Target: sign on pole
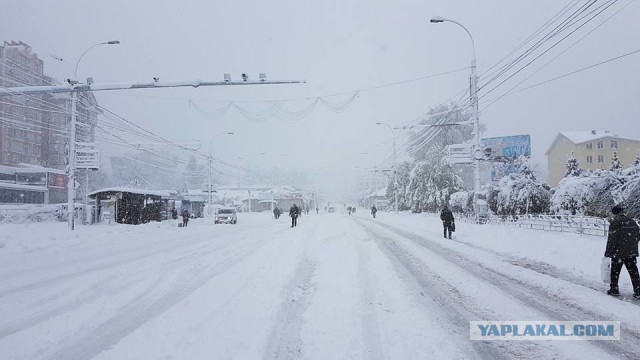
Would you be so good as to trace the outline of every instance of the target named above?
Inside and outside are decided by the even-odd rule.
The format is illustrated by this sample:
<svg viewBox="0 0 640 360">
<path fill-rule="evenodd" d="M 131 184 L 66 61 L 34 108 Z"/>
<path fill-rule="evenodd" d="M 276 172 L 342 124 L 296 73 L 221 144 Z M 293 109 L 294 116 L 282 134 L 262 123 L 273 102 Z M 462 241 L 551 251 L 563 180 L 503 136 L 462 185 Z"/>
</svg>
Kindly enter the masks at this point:
<svg viewBox="0 0 640 360">
<path fill-rule="evenodd" d="M 530 135 L 517 135 L 513 136 L 496 137 L 481 139 L 481 142 L 483 149 L 490 149 L 489 160 L 498 161 L 513 161 L 517 159 L 521 156 L 527 157 L 531 157 L 531 150 Z"/>
</svg>

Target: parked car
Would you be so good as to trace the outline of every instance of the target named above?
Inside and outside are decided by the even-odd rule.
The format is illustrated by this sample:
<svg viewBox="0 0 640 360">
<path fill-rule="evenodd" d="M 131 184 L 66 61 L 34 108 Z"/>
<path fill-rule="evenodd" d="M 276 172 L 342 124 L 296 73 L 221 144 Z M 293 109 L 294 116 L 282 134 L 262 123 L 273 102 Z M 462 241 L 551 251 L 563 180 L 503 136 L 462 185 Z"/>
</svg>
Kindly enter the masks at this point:
<svg viewBox="0 0 640 360">
<path fill-rule="evenodd" d="M 223 208 L 219 209 L 215 217 L 215 224 L 220 224 L 224 223 L 231 224 L 236 224 L 237 222 L 237 216 L 236 209 L 232 208 Z"/>
</svg>

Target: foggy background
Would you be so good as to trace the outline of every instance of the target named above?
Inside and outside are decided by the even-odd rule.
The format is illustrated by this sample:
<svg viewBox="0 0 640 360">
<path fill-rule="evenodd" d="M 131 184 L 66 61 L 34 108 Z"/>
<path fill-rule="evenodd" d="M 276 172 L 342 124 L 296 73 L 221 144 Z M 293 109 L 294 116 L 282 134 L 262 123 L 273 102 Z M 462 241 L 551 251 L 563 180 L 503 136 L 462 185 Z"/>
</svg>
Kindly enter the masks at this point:
<svg viewBox="0 0 640 360">
<path fill-rule="evenodd" d="M 305 80 L 307 84 L 95 92 L 99 104 L 141 127 L 176 142 L 202 142 L 200 150 L 222 160 L 244 168 L 263 169 L 274 167 L 305 172 L 315 187 L 335 196 L 350 194 L 355 176 L 368 174 L 375 162 L 378 168 L 391 168 L 391 131 L 374 123 L 383 122 L 398 127 L 425 115 L 429 108 L 456 100 L 468 86 L 471 46 L 467 34 L 455 24 L 432 24 L 428 21 L 435 14 L 457 20 L 469 29 L 475 40 L 478 72 L 481 76 L 571 1 L 318 1 L 203 1 L 159 2 L 150 0 L 97 2 L 73 0 L 49 1 L 8 1 L 0 15 L 0 34 L 3 41 L 20 40 L 28 44 L 45 62 L 45 73 L 59 80 L 71 77 L 76 60 L 91 44 L 118 39 L 121 45 L 97 47 L 84 57 L 78 71 L 79 78 L 93 77 L 96 83 L 162 80 L 222 80 L 223 73 L 231 73 L 235 81 L 245 72 L 254 80 L 263 71 L 270 80 Z M 485 109 L 493 101 L 539 68 L 544 68 L 520 86 L 526 87 L 640 48 L 639 7 L 635 1 L 613 1 L 609 10 L 486 97 L 480 90 L 480 121 L 487 127 L 483 137 L 531 134 L 533 163 L 541 175 L 546 174 L 545 152 L 559 131 L 602 129 L 637 138 L 640 80 L 637 56 L 630 56 L 535 88 L 507 96 Z M 342 109 L 336 111 L 319 104 L 303 118 L 289 120 L 267 115 L 275 100 L 302 99 L 277 103 L 289 112 L 306 110 L 317 96 Z M 233 186 L 241 170 L 215 165 Z M 100 147 L 105 154 L 118 155 L 133 149 L 103 143 Z M 231 101 L 255 115 L 248 118 L 232 107 L 222 116 L 214 116 Z M 593 29 L 597 29 L 570 49 L 570 45 Z M 398 146 L 407 139 L 398 131 Z M 62 62 L 51 59 L 51 53 L 66 60 Z M 565 50 L 563 54 L 547 66 L 542 66 Z M 423 79 L 419 78 L 448 72 L 452 73 Z M 146 141 L 129 137 L 131 143 Z M 408 159 L 401 151 L 398 160 Z"/>
</svg>

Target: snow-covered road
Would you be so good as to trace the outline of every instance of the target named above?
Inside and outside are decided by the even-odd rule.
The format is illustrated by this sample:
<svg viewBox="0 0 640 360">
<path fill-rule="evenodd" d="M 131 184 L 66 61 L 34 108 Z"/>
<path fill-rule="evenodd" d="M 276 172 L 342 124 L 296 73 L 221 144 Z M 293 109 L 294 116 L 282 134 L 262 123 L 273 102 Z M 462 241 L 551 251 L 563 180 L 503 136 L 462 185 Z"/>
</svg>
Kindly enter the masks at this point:
<svg viewBox="0 0 640 360">
<path fill-rule="evenodd" d="M 313 214 L 300 218 L 298 228 L 291 229 L 285 216 L 278 221 L 265 214 L 240 214 L 238 225 L 214 225 L 207 219 L 194 220 L 184 230 L 169 222 L 132 226 L 81 226 L 72 234 L 63 224 L 1 225 L 0 235 L 0 359 L 340 359 L 599 358 L 640 358 L 640 303 L 612 298 L 603 293 L 607 286 L 598 281 L 598 268 L 605 242 L 602 238 L 460 223 L 453 240 L 442 239 L 440 222 L 434 216 L 382 213 L 374 221 L 363 214 Z M 618 320 L 622 322 L 622 341 L 469 341 L 469 320 Z M 631 294 L 628 277 L 623 271 L 620 291 Z"/>
</svg>

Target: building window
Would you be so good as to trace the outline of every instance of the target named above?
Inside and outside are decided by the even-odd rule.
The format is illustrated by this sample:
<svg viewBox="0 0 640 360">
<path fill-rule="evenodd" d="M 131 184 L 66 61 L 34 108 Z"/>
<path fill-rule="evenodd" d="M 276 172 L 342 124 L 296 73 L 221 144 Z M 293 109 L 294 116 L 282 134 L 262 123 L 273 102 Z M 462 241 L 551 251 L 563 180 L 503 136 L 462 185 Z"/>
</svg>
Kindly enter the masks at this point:
<svg viewBox="0 0 640 360">
<path fill-rule="evenodd" d="M 604 163 L 604 155 L 598 155 L 598 163 Z"/>
<path fill-rule="evenodd" d="M 587 143 L 586 145 L 586 149 L 591 149 L 593 148 L 593 144 L 591 143 Z"/>
<path fill-rule="evenodd" d="M 604 143 L 603 141 L 599 141 L 597 144 L 597 148 L 599 149 L 603 149 L 604 147 Z"/>
<path fill-rule="evenodd" d="M 614 149 L 618 149 L 618 142 L 615 140 L 611 140 L 611 148 Z"/>
<path fill-rule="evenodd" d="M 589 163 L 593 163 L 593 157 L 590 155 L 586 157 L 586 162 Z"/>
</svg>

